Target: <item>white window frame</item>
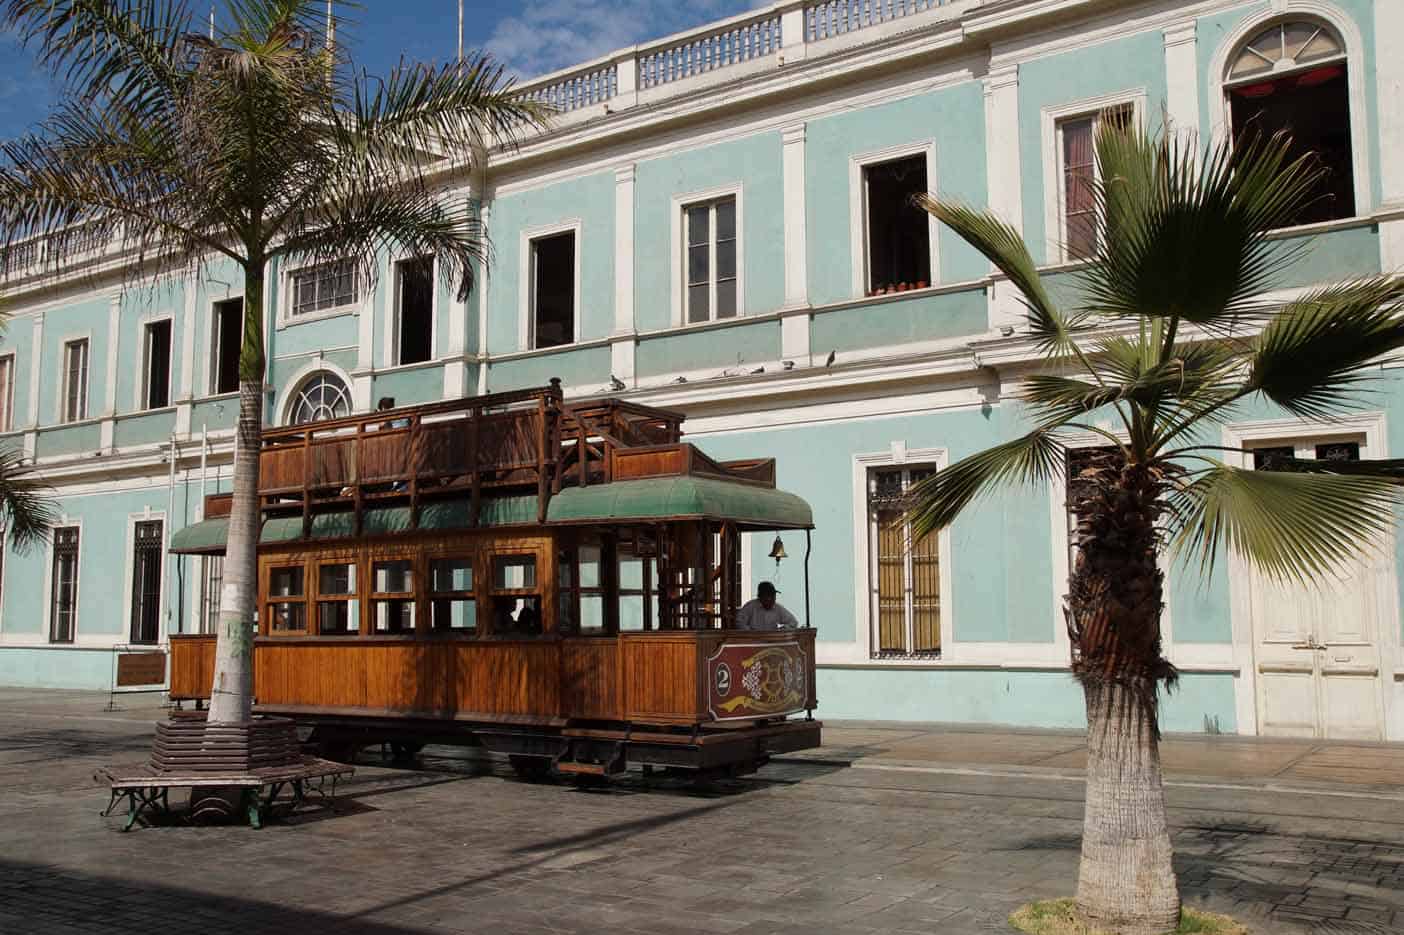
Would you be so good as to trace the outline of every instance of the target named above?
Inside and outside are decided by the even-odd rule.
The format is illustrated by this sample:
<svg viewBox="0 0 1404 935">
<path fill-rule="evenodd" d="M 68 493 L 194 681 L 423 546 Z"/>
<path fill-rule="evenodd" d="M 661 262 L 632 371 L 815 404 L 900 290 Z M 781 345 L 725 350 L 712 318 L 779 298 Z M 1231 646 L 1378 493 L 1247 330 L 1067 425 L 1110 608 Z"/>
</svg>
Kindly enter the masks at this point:
<svg viewBox="0 0 1404 935">
<path fill-rule="evenodd" d="M 676 327 L 701 327 L 719 322 L 725 324 L 743 319 L 747 313 L 745 297 L 745 261 L 744 186 L 739 180 L 722 186 L 675 195 L 670 200 L 670 239 L 672 260 L 670 264 L 670 304 L 672 324 Z M 713 203 L 726 198 L 734 198 L 736 222 L 736 314 L 733 318 L 719 319 L 715 317 L 715 235 L 711 239 L 710 258 L 711 262 L 713 303 L 707 321 L 688 323 L 686 309 L 687 271 L 686 208 L 706 203 Z"/>
<path fill-rule="evenodd" d="M 43 601 L 43 619 L 39 642 L 50 646 L 77 646 L 80 641 L 79 625 L 80 621 L 82 574 L 82 557 L 85 540 L 82 521 L 62 515 L 52 528 L 46 544 Z M 72 639 L 68 641 L 53 641 L 52 636 L 54 602 L 52 594 L 56 538 L 52 533 L 57 529 L 77 528 L 78 532 L 78 551 L 76 565 L 76 577 L 74 593 L 74 614 Z"/>
<path fill-rule="evenodd" d="M 868 502 L 869 478 L 872 469 L 928 467 L 943 471 L 949 464 L 949 454 L 946 448 L 907 449 L 904 443 L 894 442 L 887 451 L 855 455 L 853 459 L 853 530 L 864 530 L 863 536 L 853 536 L 854 593 L 858 626 L 856 651 L 852 655 L 855 664 L 874 667 L 932 667 L 949 666 L 955 653 L 952 559 L 952 532 L 950 526 L 937 533 L 938 543 L 941 654 L 938 658 L 922 656 L 875 658 L 873 652 L 876 619 L 871 583 L 871 571 L 874 553 Z"/>
<path fill-rule="evenodd" d="M 174 407 L 174 389 L 176 356 L 174 316 L 167 314 L 143 320 L 140 325 L 141 355 L 141 368 L 135 388 L 137 396 L 134 402 L 134 412 L 152 412 Z M 153 407 L 149 405 L 150 395 L 150 383 L 151 344 L 150 327 L 164 321 L 170 323 L 171 332 L 170 336 L 169 359 L 167 366 L 167 404 L 161 407 Z"/>
<path fill-rule="evenodd" d="M 344 257 L 339 259 L 317 263 L 305 263 L 284 270 L 280 278 L 281 291 L 278 318 L 280 327 L 352 314 L 358 311 L 366 301 L 371 285 L 365 271 L 354 257 Z M 300 275 L 323 267 L 342 263 L 351 263 L 353 267 L 354 295 L 351 301 L 323 309 L 299 313 L 294 312 L 296 279 Z M 248 314 L 247 301 L 244 314 Z"/>
<path fill-rule="evenodd" d="M 1069 256 L 1067 251 L 1065 225 L 1066 213 L 1066 193 L 1064 183 L 1064 154 L 1062 126 L 1067 121 L 1089 118 L 1094 119 L 1094 134 L 1104 112 L 1127 106 L 1131 107 L 1133 126 L 1140 128 L 1145 126 L 1148 96 L 1147 88 L 1141 87 L 1045 108 L 1041 111 L 1042 155 L 1044 186 L 1046 261 L 1050 265 L 1083 261 Z M 1099 237 L 1104 219 L 1098 217 Z M 1094 178 L 1100 170 L 1094 166 Z"/>
<path fill-rule="evenodd" d="M 55 423 L 59 425 L 73 425 L 89 421 L 91 417 L 92 343 L 90 334 L 64 336 L 59 343 L 61 359 L 58 369 L 58 391 L 56 403 Z M 81 343 L 86 345 L 84 375 L 82 390 L 82 416 L 68 420 L 67 415 L 69 356 L 69 347 Z"/>
<path fill-rule="evenodd" d="M 868 216 L 869 210 L 865 170 L 881 164 L 915 156 L 926 155 L 927 192 L 940 191 L 935 139 L 927 139 L 857 154 L 849 158 L 849 197 L 851 281 L 854 298 L 864 298 L 870 288 Z M 927 288 L 934 288 L 941 282 L 939 241 L 940 225 L 933 216 L 928 216 L 928 237 L 931 277 Z M 905 295 L 924 290 L 909 290 Z"/>
<path fill-rule="evenodd" d="M 14 388 L 17 364 L 17 353 L 10 352 L 0 355 L 0 366 L 7 362 L 9 369 L 7 382 L 0 382 L 0 404 L 4 406 L 0 419 L 0 434 L 7 433 L 14 431 Z M 0 531 L 0 543 L 3 543 L 3 531 Z"/>
<path fill-rule="evenodd" d="M 438 360 L 439 329 L 437 319 L 440 311 L 439 294 L 439 260 L 436 255 L 404 253 L 391 257 L 389 265 L 389 279 L 391 293 L 388 304 L 392 311 L 385 324 L 384 344 L 386 351 L 386 369 L 427 366 Z M 431 259 L 431 291 L 429 357 L 426 361 L 404 364 L 400 362 L 402 327 L 401 291 L 399 283 L 399 265 L 425 258 Z"/>
<path fill-rule="evenodd" d="M 1332 28 L 1344 45 L 1347 74 L 1355 197 L 1355 218 L 1368 217 L 1375 209 L 1372 187 L 1370 139 L 1371 123 L 1366 94 L 1365 49 L 1364 37 L 1352 17 L 1328 0 L 1274 0 L 1273 9 L 1268 15 L 1253 17 L 1241 23 L 1222 40 L 1211 62 L 1210 77 L 1214 82 L 1209 111 L 1215 141 L 1228 140 L 1232 126 L 1232 108 L 1227 90 L 1230 85 L 1238 83 L 1230 80 L 1228 74 L 1234 56 L 1246 42 L 1276 23 L 1304 18 L 1317 20 Z M 1330 225 L 1342 223 L 1343 219 L 1326 223 Z M 1213 94 L 1218 96 L 1217 106 L 1213 102 Z M 1278 76 L 1275 72 L 1259 78 Z"/>
<path fill-rule="evenodd" d="M 518 334 L 519 346 L 522 351 L 540 350 L 544 352 L 565 350 L 580 342 L 582 330 L 581 285 L 582 234 L 583 224 L 580 218 L 571 218 L 551 224 L 524 229 L 519 233 L 518 280 L 519 284 L 518 319 L 519 327 Z M 535 348 L 535 241 L 567 233 L 573 234 L 575 241 L 574 258 L 573 319 L 573 335 L 570 343 L 541 349 Z"/>
<path fill-rule="evenodd" d="M 205 629 L 205 611 L 211 596 L 208 592 L 209 584 L 209 562 L 217 560 L 221 563 L 221 592 L 224 578 L 223 566 L 224 556 L 219 554 L 216 555 L 201 555 L 199 569 L 200 580 L 199 587 L 194 589 L 196 602 L 192 619 L 196 632 L 204 634 L 217 634 L 220 594 L 214 595 L 214 611 L 209 623 L 209 630 Z"/>
<path fill-rule="evenodd" d="M 243 291 L 230 293 L 222 298 L 209 300 L 208 325 L 208 353 L 206 369 L 206 395 L 210 397 L 234 395 L 238 392 L 237 388 L 227 393 L 219 393 L 217 385 L 218 375 L 217 361 L 220 349 L 219 342 L 219 330 L 216 326 L 217 307 L 225 302 L 239 301 L 241 306 L 241 319 L 249 312 Z M 243 330 L 241 326 L 240 333 L 241 348 Z"/>
</svg>

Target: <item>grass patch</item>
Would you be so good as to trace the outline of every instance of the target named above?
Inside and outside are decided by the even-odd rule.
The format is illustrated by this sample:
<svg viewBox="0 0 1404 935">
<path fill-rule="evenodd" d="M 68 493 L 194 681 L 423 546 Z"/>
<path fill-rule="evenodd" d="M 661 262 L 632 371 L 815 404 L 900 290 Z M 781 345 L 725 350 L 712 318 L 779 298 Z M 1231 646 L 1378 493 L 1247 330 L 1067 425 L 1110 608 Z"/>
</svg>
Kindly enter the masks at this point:
<svg viewBox="0 0 1404 935">
<path fill-rule="evenodd" d="M 1009 919 L 1013 927 L 1030 935 L 1107 935 L 1103 930 L 1090 928 L 1077 918 L 1073 898 L 1042 901 L 1026 905 L 1012 914 Z M 1184 907 L 1179 925 L 1171 935 L 1247 935 L 1247 929 L 1229 917 Z"/>
</svg>

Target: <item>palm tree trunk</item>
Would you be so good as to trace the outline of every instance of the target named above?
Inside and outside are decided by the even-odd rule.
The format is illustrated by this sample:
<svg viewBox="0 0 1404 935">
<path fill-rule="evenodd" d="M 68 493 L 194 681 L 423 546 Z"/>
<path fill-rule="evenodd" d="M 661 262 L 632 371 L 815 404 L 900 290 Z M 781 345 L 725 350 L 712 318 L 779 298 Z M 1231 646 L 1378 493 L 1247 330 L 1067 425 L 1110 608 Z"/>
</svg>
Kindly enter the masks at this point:
<svg viewBox="0 0 1404 935">
<path fill-rule="evenodd" d="M 1162 656 L 1160 625 L 1164 579 L 1157 563 L 1161 478 L 1143 467 L 1126 463 L 1119 451 L 1086 454 L 1070 479 L 1068 496 L 1077 517 L 1076 562 L 1069 582 L 1068 615 L 1074 671 L 1084 688 L 1088 726 L 1088 757 L 1083 841 L 1076 902 L 1080 916 L 1094 928 L 1123 935 L 1163 935 L 1178 926 L 1180 904 L 1165 808 L 1160 759 L 1157 693 L 1160 681 L 1174 681 L 1175 670 Z"/>
<path fill-rule="evenodd" d="M 237 426 L 238 443 L 234 466 L 233 495 L 221 592 L 215 665 L 208 721 L 235 723 L 250 720 L 253 697 L 253 646 L 257 577 L 257 546 L 262 520 L 258 493 L 265 364 L 263 342 L 263 261 L 251 260 L 245 269 L 244 324 L 240 361 L 239 412 Z"/>
<path fill-rule="evenodd" d="M 1076 902 L 1079 915 L 1096 929 L 1127 935 L 1162 935 L 1175 929 L 1180 916 L 1180 901 L 1172 863 L 1173 854 L 1168 830 L 1157 737 L 1156 685 L 1148 680 L 1141 685 L 1084 681 L 1088 727 L 1088 755 L 1084 827 Z"/>
</svg>

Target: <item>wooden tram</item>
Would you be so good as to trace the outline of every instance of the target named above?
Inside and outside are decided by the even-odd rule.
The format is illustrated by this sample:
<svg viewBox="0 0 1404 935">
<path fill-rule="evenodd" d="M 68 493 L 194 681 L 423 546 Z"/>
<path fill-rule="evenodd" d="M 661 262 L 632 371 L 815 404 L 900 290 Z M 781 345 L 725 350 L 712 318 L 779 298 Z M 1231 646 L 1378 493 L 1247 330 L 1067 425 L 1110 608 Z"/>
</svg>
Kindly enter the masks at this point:
<svg viewBox="0 0 1404 935">
<path fill-rule="evenodd" d="M 404 753 L 430 742 L 476 744 L 510 756 L 516 769 L 604 777 L 638 764 L 738 773 L 752 770 L 771 754 L 817 746 L 814 639 L 808 620 L 807 546 L 812 512 L 801 498 L 775 489 L 774 460 L 716 462 L 682 439 L 682 414 L 608 399 L 566 403 L 556 380 L 548 388 L 394 409 L 264 432 L 260 463 L 259 613 L 254 652 L 255 711 L 291 717 L 309 728 L 326 755 L 344 758 L 365 744 L 390 743 Z M 806 534 L 804 628 L 763 632 L 732 629 L 742 595 L 741 532 L 803 530 Z M 177 635 L 171 641 L 171 698 L 200 701 L 208 698 L 214 660 L 214 635 Z M 173 535 L 172 552 L 220 555 L 227 535 L 228 495 L 208 498 L 204 520 Z"/>
</svg>

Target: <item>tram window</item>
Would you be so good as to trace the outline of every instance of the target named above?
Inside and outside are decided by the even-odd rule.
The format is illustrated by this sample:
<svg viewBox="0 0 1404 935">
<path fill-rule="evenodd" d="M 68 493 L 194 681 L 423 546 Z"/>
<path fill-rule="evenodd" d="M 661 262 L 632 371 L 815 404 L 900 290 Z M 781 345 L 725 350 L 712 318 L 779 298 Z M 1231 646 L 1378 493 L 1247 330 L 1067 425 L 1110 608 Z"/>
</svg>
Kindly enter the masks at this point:
<svg viewBox="0 0 1404 935">
<path fill-rule="evenodd" d="M 475 632 L 477 625 L 472 560 L 465 558 L 435 559 L 431 564 L 431 625 L 434 630 L 446 631 Z"/>
<path fill-rule="evenodd" d="M 412 562 L 408 559 L 374 562 L 372 578 L 374 592 L 372 598 L 373 628 L 376 633 L 383 634 L 413 633 L 415 626 L 415 606 Z"/>
<path fill-rule="evenodd" d="M 270 572 L 269 586 L 271 631 L 275 633 L 293 633 L 306 631 L 306 619 L 304 569 L 300 566 L 273 568 Z"/>
<path fill-rule="evenodd" d="M 540 611 L 540 602 L 538 597 L 534 596 L 519 597 L 500 595 L 493 598 L 494 615 L 493 624 L 493 634 L 501 636 L 536 636 L 543 632 Z"/>
<path fill-rule="evenodd" d="M 531 589 L 536 587 L 536 557 L 532 555 L 500 555 L 493 558 L 493 585 L 495 589 L 509 590 L 520 589 Z"/>
<path fill-rule="evenodd" d="M 619 609 L 619 630 L 624 631 L 637 631 L 647 629 L 649 601 L 649 559 L 623 556 L 618 559 Z"/>
<path fill-rule="evenodd" d="M 321 564 L 318 571 L 318 633 L 322 635 L 355 635 L 359 633 L 360 623 L 359 600 L 355 599 L 356 589 L 356 565 L 352 563 Z"/>
</svg>

